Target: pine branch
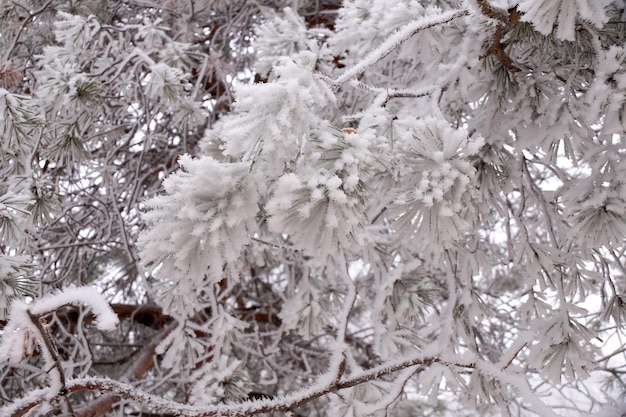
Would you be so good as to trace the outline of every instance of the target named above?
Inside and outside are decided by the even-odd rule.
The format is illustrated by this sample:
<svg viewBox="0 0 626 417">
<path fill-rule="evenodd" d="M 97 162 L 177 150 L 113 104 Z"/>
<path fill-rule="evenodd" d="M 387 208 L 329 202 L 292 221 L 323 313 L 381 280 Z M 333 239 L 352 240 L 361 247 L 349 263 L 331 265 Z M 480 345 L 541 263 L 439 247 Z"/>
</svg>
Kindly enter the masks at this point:
<svg viewBox="0 0 626 417">
<path fill-rule="evenodd" d="M 340 77 L 333 81 L 333 84 L 340 85 L 356 77 L 370 67 L 383 59 L 417 33 L 424 30 L 451 22 L 451 21 L 468 14 L 468 10 L 455 10 L 425 17 L 415 22 L 409 23 L 397 31 L 370 53 L 362 60 L 344 72 Z"/>
<path fill-rule="evenodd" d="M 479 7 L 482 13 L 486 16 L 504 23 L 508 25 L 510 16 L 505 10 L 495 7 L 486 0 L 474 0 Z"/>
<path fill-rule="evenodd" d="M 318 380 L 323 382 L 284 396 L 283 402 L 271 399 L 260 399 L 237 404 L 233 404 L 199 407 L 174 402 L 142 391 L 131 385 L 114 380 L 99 378 L 83 378 L 71 380 L 67 384 L 68 393 L 73 393 L 85 391 L 101 391 L 108 392 L 115 396 L 134 401 L 146 408 L 156 412 L 173 414 L 183 417 L 236 417 L 251 416 L 264 413 L 292 411 L 299 407 L 325 395 L 340 390 L 356 386 L 415 366 L 417 371 L 434 364 L 471 369 L 477 367 L 475 362 L 418 354 L 412 357 L 386 363 L 362 372 L 351 375 L 339 381 L 344 361 L 341 355 L 335 357 L 329 368 L 328 374 L 322 375 Z M 0 414 L 15 417 L 20 416 L 42 402 L 36 397 L 19 400 L 26 405 L 15 409 L 11 406 L 0 409 Z M 94 415 L 81 413 L 81 416 Z M 8 415 L 9 410 L 14 413 Z"/>
<path fill-rule="evenodd" d="M 509 55 L 504 51 L 505 45 L 502 41 L 503 36 L 505 32 L 505 26 L 499 23 L 492 37 L 492 44 L 489 50 L 487 55 L 491 55 L 495 56 L 498 61 L 512 73 L 518 72 L 521 70 L 513 62 Z"/>
<path fill-rule="evenodd" d="M 519 72 L 521 69 L 514 65 L 513 61 L 505 51 L 506 44 L 502 40 L 507 28 L 518 23 L 519 19 L 519 13 L 515 7 L 508 11 L 495 7 L 486 0 L 475 0 L 476 4 L 484 16 L 491 18 L 499 22 L 493 35 L 491 46 L 486 56 L 490 55 L 494 55 L 498 61 L 504 65 L 511 73 Z"/>
<path fill-rule="evenodd" d="M 32 21 L 37 18 L 37 16 L 45 12 L 52 3 L 52 0 L 49 0 L 38 9 L 34 11 L 28 11 L 29 16 L 25 19 L 23 21 L 17 34 L 14 38 L 11 44 L 7 49 L 3 57 L 1 61 L 8 62 L 11 55 L 19 43 L 19 40 L 27 25 Z"/>
</svg>

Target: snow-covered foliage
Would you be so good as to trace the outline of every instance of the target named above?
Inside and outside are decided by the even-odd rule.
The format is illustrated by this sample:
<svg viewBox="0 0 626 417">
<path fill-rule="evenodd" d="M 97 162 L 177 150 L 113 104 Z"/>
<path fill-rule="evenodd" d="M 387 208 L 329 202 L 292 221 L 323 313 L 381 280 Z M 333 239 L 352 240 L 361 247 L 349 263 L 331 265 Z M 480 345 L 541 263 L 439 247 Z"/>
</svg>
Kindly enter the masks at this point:
<svg viewBox="0 0 626 417">
<path fill-rule="evenodd" d="M 248 374 L 243 364 L 239 360 L 235 359 L 230 360 L 227 356 L 220 356 L 204 366 L 193 375 L 194 383 L 194 387 L 192 390 L 190 402 L 197 405 L 202 405 L 226 402 L 232 403 L 247 398 L 251 386 Z"/>
<path fill-rule="evenodd" d="M 532 23 L 536 31 L 545 35 L 550 35 L 555 29 L 555 34 L 558 39 L 570 41 L 575 41 L 576 22 L 588 22 L 600 28 L 609 20 L 605 10 L 612 2 L 611 0 L 521 0 L 517 6 L 520 11 L 524 13 L 522 20 Z"/>
<path fill-rule="evenodd" d="M 20 2 L 0 2 L 0 274 L 0 415 L 124 415 L 237 416 L 290 414 L 313 416 L 616 416 L 623 414 L 626 307 L 626 49 L 626 4 L 620 0 L 487 0 L 163 1 L 157 6 L 142 2 Z"/>
<path fill-rule="evenodd" d="M 198 307 L 198 299 L 208 282 L 218 282 L 225 277 L 237 279 L 239 272 L 237 266 L 241 253 L 256 230 L 257 192 L 247 175 L 249 165 L 245 163 L 222 164 L 209 157 L 193 160 L 185 155 L 180 162 L 182 169 L 166 179 L 163 184 L 168 196 L 156 197 L 147 204 L 151 209 L 144 218 L 152 224 L 152 229 L 142 236 L 144 260 L 159 266 L 159 271 L 155 274 L 163 281 L 164 287 L 156 290 L 167 294 L 165 304 L 187 314 L 192 314 Z M 176 281 L 176 277 L 185 277 L 185 284 L 182 288 L 177 281 L 173 288 L 169 288 L 168 282 Z M 168 294 L 169 290 L 176 294 Z"/>
<path fill-rule="evenodd" d="M 113 330 L 117 327 L 119 320 L 109 305 L 94 288 L 85 287 L 83 288 L 68 288 L 59 293 L 44 297 L 29 305 L 22 301 L 16 301 L 11 304 L 10 319 L 4 330 L 5 334 L 0 345 L 0 355 L 13 362 L 18 362 L 23 359 L 25 354 L 32 354 L 36 343 L 44 352 L 46 349 L 46 335 L 41 333 L 35 321 L 41 317 L 51 313 L 66 305 L 83 304 L 91 308 L 95 316 L 96 327 L 101 330 Z M 53 366 L 53 363 L 46 363 L 47 366 Z"/>
</svg>

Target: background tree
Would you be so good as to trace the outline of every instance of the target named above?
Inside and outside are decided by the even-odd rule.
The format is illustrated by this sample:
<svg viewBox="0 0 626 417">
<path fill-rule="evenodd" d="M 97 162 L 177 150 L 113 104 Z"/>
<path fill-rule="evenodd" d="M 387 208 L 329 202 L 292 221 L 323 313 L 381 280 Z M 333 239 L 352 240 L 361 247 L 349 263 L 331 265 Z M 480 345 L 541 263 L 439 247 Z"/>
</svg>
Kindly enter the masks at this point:
<svg viewBox="0 0 626 417">
<path fill-rule="evenodd" d="M 275 2 L 221 1 L 150 1 L 0 2 L 0 298 L 2 318 L 0 415 L 214 416 L 294 413 L 301 416 L 432 415 L 588 415 L 624 393 L 624 364 L 626 192 L 624 181 L 623 105 L 626 88 L 624 2 L 571 0 L 384 1 L 380 0 Z M 620 404 L 609 404 L 602 415 L 620 415 Z"/>
</svg>

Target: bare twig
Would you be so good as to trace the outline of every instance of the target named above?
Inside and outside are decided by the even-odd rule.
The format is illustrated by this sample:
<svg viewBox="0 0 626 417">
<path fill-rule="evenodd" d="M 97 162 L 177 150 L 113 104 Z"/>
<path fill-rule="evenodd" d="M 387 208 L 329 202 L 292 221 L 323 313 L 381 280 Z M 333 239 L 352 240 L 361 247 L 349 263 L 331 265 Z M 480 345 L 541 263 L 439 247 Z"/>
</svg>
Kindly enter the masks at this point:
<svg viewBox="0 0 626 417">
<path fill-rule="evenodd" d="M 39 315 L 35 315 L 29 310 L 27 310 L 28 315 L 39 332 L 44 345 L 48 357 L 53 361 L 53 365 L 57 372 L 49 372 L 53 379 L 57 373 L 59 391 L 55 395 L 62 398 L 61 404 L 62 406 L 64 415 L 71 416 L 75 415 L 68 397 L 68 392 L 66 384 L 65 373 L 57 349 L 48 332 L 44 326 Z M 57 384 L 56 380 L 53 385 Z"/>
<path fill-rule="evenodd" d="M 48 0 L 42 7 L 35 11 L 29 11 L 29 15 L 22 23 L 18 32 L 12 42 L 10 47 L 7 50 L 2 60 L 2 61 L 7 62 L 9 61 L 9 58 L 16 47 L 23 32 L 28 24 L 37 16 L 45 12 L 52 2 L 52 0 Z"/>
</svg>

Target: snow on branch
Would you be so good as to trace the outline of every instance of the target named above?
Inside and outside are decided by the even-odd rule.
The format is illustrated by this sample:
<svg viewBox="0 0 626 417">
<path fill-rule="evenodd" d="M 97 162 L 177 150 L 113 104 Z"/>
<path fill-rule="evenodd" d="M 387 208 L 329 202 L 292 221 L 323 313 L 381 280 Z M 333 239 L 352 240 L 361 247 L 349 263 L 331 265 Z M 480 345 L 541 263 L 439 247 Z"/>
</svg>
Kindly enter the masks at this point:
<svg viewBox="0 0 626 417">
<path fill-rule="evenodd" d="M 556 413 L 549 407 L 539 399 L 530 386 L 524 374 L 506 372 L 494 364 L 484 361 L 478 361 L 476 364 L 476 371 L 481 374 L 497 380 L 514 388 L 518 393 L 529 405 L 529 409 L 544 417 L 561 417 Z"/>
<path fill-rule="evenodd" d="M 422 19 L 408 24 L 396 32 L 371 52 L 361 61 L 345 71 L 341 76 L 334 80 L 334 85 L 341 85 L 357 76 L 363 72 L 369 67 L 380 61 L 408 40 L 418 32 L 430 28 L 447 23 L 453 20 L 468 14 L 468 10 L 453 10 L 442 13 L 426 16 Z"/>
<path fill-rule="evenodd" d="M 441 86 L 430 86 L 426 87 L 409 89 L 405 88 L 398 89 L 394 88 L 383 88 L 370 86 L 355 79 L 348 83 L 352 86 L 377 95 L 376 99 L 373 101 L 373 105 L 384 105 L 389 99 L 396 98 L 418 98 L 432 95 L 434 92 L 446 88 Z"/>
<path fill-rule="evenodd" d="M 331 358 L 328 371 L 317 379 L 316 383 L 304 389 L 276 398 L 267 398 L 234 404 L 223 404 L 208 406 L 192 406 L 171 401 L 142 391 L 131 385 L 106 378 L 92 377 L 74 379 L 67 382 L 66 387 L 68 393 L 92 390 L 106 391 L 123 398 L 134 401 L 150 410 L 157 410 L 161 413 L 171 413 L 182 417 L 249 416 L 264 413 L 290 411 L 327 394 L 362 384 L 396 372 L 403 371 L 400 380 L 401 386 L 408 378 L 409 369 L 411 373 L 419 371 L 420 367 L 427 366 L 437 363 L 444 366 L 471 369 L 476 367 L 475 362 L 467 359 L 439 355 L 430 357 L 427 353 L 416 354 L 363 371 L 354 373 L 341 379 L 345 368 L 345 346 L 340 343 Z M 42 402 L 51 398 L 44 391 L 39 390 L 1 409 L 0 415 L 22 415 Z M 374 403 L 372 409 L 381 404 Z"/>
<path fill-rule="evenodd" d="M 472 6 L 477 7 L 483 15 L 507 24 L 509 23 L 510 17 L 508 12 L 492 5 L 486 0 L 473 0 L 467 3 Z"/>
<path fill-rule="evenodd" d="M 63 306 L 68 305 L 84 305 L 90 308 L 96 317 L 95 324 L 99 330 L 110 331 L 116 328 L 119 321 L 117 316 L 113 310 L 96 288 L 92 287 L 77 287 L 65 289 L 60 293 L 49 295 L 33 303 L 29 309 L 32 314 L 37 315 L 42 315 L 54 311 Z"/>
<path fill-rule="evenodd" d="M 78 287 L 76 288 L 69 288 L 55 294 L 51 294 L 29 304 L 22 301 L 13 301 L 9 315 L 9 320 L 5 328 L 0 348 L 0 357 L 6 357 L 16 362 L 22 359 L 25 353 L 31 351 L 33 343 L 41 343 L 43 336 L 35 321 L 47 314 L 67 305 L 84 305 L 90 308 L 94 313 L 96 327 L 100 330 L 114 330 L 119 322 L 118 317 L 100 293 L 94 287 Z"/>
<path fill-rule="evenodd" d="M 63 366 L 57 348 L 48 331 L 45 324 L 44 316 L 66 305 L 86 305 L 93 311 L 97 328 L 101 330 L 114 330 L 120 320 L 100 293 L 93 287 L 67 288 L 61 292 L 47 296 L 30 304 L 22 301 L 16 301 L 12 304 L 9 316 L 9 321 L 4 330 L 3 337 L 0 343 L 0 357 L 6 357 L 9 361 L 17 363 L 35 350 L 35 345 L 38 346 L 45 363 L 50 381 L 48 390 L 38 391 L 25 399 L 14 404 L 27 404 L 29 408 L 56 397 L 62 398 L 61 406 L 64 413 L 73 415 L 72 406 L 67 395 L 68 387 Z M 11 413 L 0 410 L 0 415 L 22 415 L 22 413 Z"/>
</svg>

